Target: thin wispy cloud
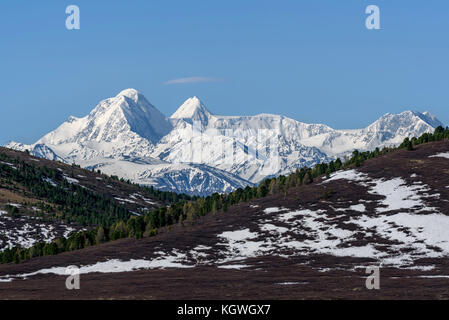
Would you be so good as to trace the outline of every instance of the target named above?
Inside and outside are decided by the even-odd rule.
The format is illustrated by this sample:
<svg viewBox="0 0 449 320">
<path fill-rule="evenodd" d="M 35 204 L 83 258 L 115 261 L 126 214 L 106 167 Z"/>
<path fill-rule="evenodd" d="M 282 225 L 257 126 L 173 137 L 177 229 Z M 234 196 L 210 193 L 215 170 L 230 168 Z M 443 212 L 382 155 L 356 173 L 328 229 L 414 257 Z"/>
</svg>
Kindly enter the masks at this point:
<svg viewBox="0 0 449 320">
<path fill-rule="evenodd" d="M 167 85 L 182 84 L 201 83 L 221 82 L 223 79 L 211 77 L 187 77 L 183 78 L 180 78 L 167 81 L 163 84 Z"/>
</svg>

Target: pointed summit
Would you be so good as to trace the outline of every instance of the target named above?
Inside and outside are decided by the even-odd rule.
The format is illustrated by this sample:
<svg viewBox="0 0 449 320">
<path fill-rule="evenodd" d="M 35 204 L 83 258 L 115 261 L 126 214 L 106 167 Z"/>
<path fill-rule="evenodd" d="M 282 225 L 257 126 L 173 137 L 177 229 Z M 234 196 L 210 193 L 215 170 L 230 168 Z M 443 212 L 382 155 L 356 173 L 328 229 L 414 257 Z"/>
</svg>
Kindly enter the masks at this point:
<svg viewBox="0 0 449 320">
<path fill-rule="evenodd" d="M 123 90 L 116 96 L 125 96 L 131 98 L 133 98 L 139 95 L 140 94 L 136 89 L 130 88 L 128 89 Z"/>
<path fill-rule="evenodd" d="M 128 89 L 123 90 L 115 97 L 118 98 L 123 97 L 131 100 L 135 103 L 139 103 L 138 102 L 143 100 L 147 102 L 149 104 L 145 97 L 138 91 L 136 89 L 130 88 Z"/>
<path fill-rule="evenodd" d="M 412 111 L 408 110 L 400 113 L 401 114 L 393 114 L 387 113 L 365 129 L 373 131 L 380 132 L 390 132 L 391 135 L 395 135 L 398 131 L 401 132 L 409 132 L 418 136 L 419 134 L 416 132 L 428 132 L 418 129 L 421 128 L 427 128 L 430 133 L 437 127 L 442 124 L 436 117 L 429 112 L 420 113 L 422 112 Z"/>
<path fill-rule="evenodd" d="M 443 126 L 444 127 L 443 123 L 434 115 L 430 112 L 428 111 L 426 111 L 422 113 L 420 117 L 422 119 L 435 128 L 439 126 Z"/>
<path fill-rule="evenodd" d="M 46 145 L 53 146 L 68 143 L 75 143 L 84 144 L 93 143 L 98 146 L 97 149 L 101 149 L 101 143 L 108 143 L 112 145 L 118 150 L 121 145 L 125 148 L 131 136 L 137 139 L 145 139 L 154 144 L 155 144 L 173 128 L 164 114 L 151 105 L 144 96 L 134 89 L 127 89 L 122 91 L 114 97 L 103 100 L 90 112 L 88 116 L 81 118 L 70 117 L 68 121 L 64 122 L 60 127 L 41 138 L 38 142 Z"/>
<path fill-rule="evenodd" d="M 207 110 L 205 106 L 198 97 L 194 96 L 194 97 L 187 99 L 170 118 L 177 119 L 189 119 L 199 121 L 203 123 L 207 123 L 208 119 L 212 114 Z"/>
</svg>

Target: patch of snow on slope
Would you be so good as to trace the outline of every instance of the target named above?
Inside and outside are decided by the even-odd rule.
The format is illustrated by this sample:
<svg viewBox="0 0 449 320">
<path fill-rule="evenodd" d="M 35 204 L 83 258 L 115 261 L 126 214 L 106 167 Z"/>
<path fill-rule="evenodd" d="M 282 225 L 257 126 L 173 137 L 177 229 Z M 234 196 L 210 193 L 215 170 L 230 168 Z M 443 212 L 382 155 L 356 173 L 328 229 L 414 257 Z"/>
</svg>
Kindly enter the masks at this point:
<svg viewBox="0 0 449 320">
<path fill-rule="evenodd" d="M 373 179 L 365 174 L 351 170 L 347 173 L 340 172 L 334 176 L 334 180 L 347 178 L 369 188 L 367 193 L 383 196 L 383 199 L 378 201 L 379 205 L 376 209 L 377 216 L 367 216 L 367 215 L 352 217 L 350 222 L 363 228 L 363 233 L 367 235 L 380 236 L 385 239 L 391 240 L 395 244 L 388 244 L 393 253 L 389 254 L 373 253 L 371 257 L 378 259 L 385 264 L 399 265 L 403 266 L 411 263 L 417 259 L 427 257 L 441 257 L 449 255 L 449 235 L 447 231 L 449 227 L 449 216 L 442 214 L 437 208 L 429 207 L 425 201 L 434 198 L 438 198 L 440 194 L 432 192 L 430 187 L 417 181 L 411 185 L 407 185 L 406 181 L 401 178 L 385 179 Z M 391 212 L 399 212 L 394 214 L 388 214 Z"/>
<path fill-rule="evenodd" d="M 248 229 L 244 229 L 242 230 L 224 232 L 218 235 L 217 237 L 225 241 L 222 245 L 226 247 L 225 258 L 218 261 L 219 265 L 228 262 L 241 260 L 250 257 L 254 257 L 267 249 L 263 248 L 265 244 L 264 241 L 249 241 L 260 236 L 256 233 L 252 232 Z"/>
<path fill-rule="evenodd" d="M 327 183 L 333 181 L 343 179 L 345 180 L 357 182 L 361 182 L 366 181 L 367 177 L 367 175 L 353 169 L 352 170 L 338 171 L 334 173 L 326 180 L 322 183 Z"/>
<path fill-rule="evenodd" d="M 115 259 L 80 267 L 79 271 L 80 274 L 99 273 L 114 273 L 129 272 L 137 270 L 148 269 L 182 268 L 191 268 L 192 266 L 180 263 L 179 260 L 185 259 L 185 255 L 174 250 L 173 255 L 169 255 L 152 260 L 138 259 L 132 259 L 128 261 L 123 261 Z M 53 267 L 38 270 L 38 271 L 23 274 L 0 276 L 0 281 L 10 281 L 13 279 L 24 279 L 41 274 L 53 274 L 63 276 L 67 276 L 67 267 Z"/>
<path fill-rule="evenodd" d="M 283 234 L 289 231 L 289 229 L 281 226 L 277 226 L 273 224 L 267 223 L 268 224 L 261 225 L 260 228 L 263 231 L 267 231 L 271 233 L 276 233 Z"/>
<path fill-rule="evenodd" d="M 425 198 L 437 197 L 441 196 L 437 193 L 431 194 L 430 188 L 426 185 L 416 181 L 413 185 L 407 185 L 407 182 L 403 179 L 399 177 L 387 180 L 385 179 L 372 179 L 366 174 L 353 169 L 351 170 L 343 171 L 339 171 L 331 175 L 331 177 L 322 183 L 326 183 L 342 179 L 354 182 L 369 188 L 368 193 L 382 196 L 385 198 L 379 202 L 380 207 L 376 208 L 377 212 L 385 212 L 398 210 L 402 209 L 406 210 L 413 209 L 417 210 L 422 209 L 428 211 L 437 210 L 434 208 L 426 208 Z"/>
<path fill-rule="evenodd" d="M 222 265 L 218 266 L 218 268 L 225 269 L 234 269 L 239 270 L 245 268 L 250 267 L 250 265 L 238 264 L 234 264 L 232 265 Z"/>
<path fill-rule="evenodd" d="M 135 202 L 136 204 L 136 201 L 128 199 L 124 199 L 117 197 L 115 197 L 115 201 L 116 200 L 122 203 L 126 202 L 134 204 Z"/>
<path fill-rule="evenodd" d="M 79 184 L 79 180 L 77 180 L 77 179 L 65 176 L 64 177 L 64 178 L 68 183 L 73 184 Z"/>
<path fill-rule="evenodd" d="M 13 164 L 6 162 L 0 161 L 1 164 L 4 164 L 9 166 L 14 169 L 16 169 L 18 168 L 13 165 Z"/>
<path fill-rule="evenodd" d="M 427 186 L 419 184 L 408 186 L 402 178 L 396 178 L 389 180 L 373 180 L 374 185 L 368 192 L 384 196 L 386 198 L 380 202 L 383 207 L 378 207 L 376 212 L 387 212 L 402 209 L 423 208 L 425 205 L 422 198 L 423 193 L 430 191 Z"/>
<path fill-rule="evenodd" d="M 395 240 L 402 242 L 405 246 L 413 248 L 417 250 L 416 254 L 421 255 L 425 255 L 429 257 L 437 257 L 445 255 L 449 255 L 449 236 L 447 232 L 449 225 L 449 216 L 437 213 L 424 215 L 405 213 L 399 213 L 394 215 L 383 215 L 377 218 L 362 217 L 352 222 L 367 228 L 373 228 L 385 238 Z M 441 249 L 441 253 L 433 250 L 429 250 L 427 246 L 433 246 Z"/>
<path fill-rule="evenodd" d="M 277 207 L 270 207 L 265 209 L 264 208 L 264 213 L 268 214 L 273 213 L 279 212 L 285 210 L 285 209 Z"/>
<path fill-rule="evenodd" d="M 365 212 L 366 210 L 366 208 L 364 204 L 356 204 L 358 205 L 353 205 L 349 207 L 349 209 L 354 211 L 361 212 Z"/>
<path fill-rule="evenodd" d="M 252 232 L 251 233 L 249 229 L 245 229 L 241 230 L 228 232 L 224 232 L 218 235 L 218 237 L 223 238 L 231 242 L 244 241 L 250 239 L 256 238 L 257 234 Z"/>
<path fill-rule="evenodd" d="M 6 212 L 2 211 L 0 213 L 0 252 L 8 248 L 10 249 L 17 246 L 24 248 L 28 248 L 41 241 L 48 243 L 61 236 L 67 238 L 68 235 L 76 229 L 66 225 L 62 222 L 55 222 L 51 224 L 42 223 L 42 219 L 40 217 L 32 216 L 26 216 L 16 217 L 16 218 L 6 215 Z"/>
<path fill-rule="evenodd" d="M 304 217 L 305 215 L 314 213 L 314 211 L 307 209 L 303 210 L 295 211 L 290 211 L 285 213 L 278 216 L 278 219 L 279 221 L 287 223 L 294 218 L 298 217 Z M 318 213 L 321 213 L 326 211 L 320 210 L 319 209 Z"/>
<path fill-rule="evenodd" d="M 8 206 L 16 207 L 17 208 L 21 208 L 21 205 L 20 204 L 12 203 L 7 203 Z"/>
<path fill-rule="evenodd" d="M 449 159 L 449 152 L 445 152 L 447 153 L 440 153 L 435 155 L 429 156 L 429 158 L 433 158 L 438 157 L 445 158 Z"/>
</svg>

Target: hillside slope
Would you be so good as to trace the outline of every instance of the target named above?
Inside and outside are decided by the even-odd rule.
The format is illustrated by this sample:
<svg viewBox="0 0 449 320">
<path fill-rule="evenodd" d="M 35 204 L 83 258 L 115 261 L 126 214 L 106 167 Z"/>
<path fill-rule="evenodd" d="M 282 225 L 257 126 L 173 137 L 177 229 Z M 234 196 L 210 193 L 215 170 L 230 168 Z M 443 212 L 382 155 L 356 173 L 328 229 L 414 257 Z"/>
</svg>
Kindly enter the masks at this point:
<svg viewBox="0 0 449 320">
<path fill-rule="evenodd" d="M 59 162 L 34 157 L 26 153 L 0 147 L 0 250 L 17 246 L 28 247 L 40 241 L 49 242 L 60 237 L 68 238 L 74 231 L 84 230 L 98 225 L 107 226 L 116 221 L 124 219 L 134 215 L 141 215 L 154 209 L 166 206 L 185 196 L 172 193 L 167 193 L 134 185 L 106 175 Z"/>
<path fill-rule="evenodd" d="M 120 298 L 171 299 L 175 298 L 238 299 L 395 298 L 425 298 L 448 299 L 449 265 L 449 140 L 418 145 L 412 152 L 403 149 L 367 161 L 359 168 L 336 172 L 328 178 L 323 177 L 310 184 L 230 207 L 226 213 L 219 212 L 205 216 L 192 225 L 187 223 L 163 230 L 156 236 L 139 240 L 125 239 L 59 255 L 37 258 L 21 264 L 0 265 L 0 298 Z M 81 290 L 69 291 L 65 289 L 65 266 L 81 265 Z M 367 266 L 380 266 L 381 290 L 369 290 L 365 288 Z"/>
</svg>

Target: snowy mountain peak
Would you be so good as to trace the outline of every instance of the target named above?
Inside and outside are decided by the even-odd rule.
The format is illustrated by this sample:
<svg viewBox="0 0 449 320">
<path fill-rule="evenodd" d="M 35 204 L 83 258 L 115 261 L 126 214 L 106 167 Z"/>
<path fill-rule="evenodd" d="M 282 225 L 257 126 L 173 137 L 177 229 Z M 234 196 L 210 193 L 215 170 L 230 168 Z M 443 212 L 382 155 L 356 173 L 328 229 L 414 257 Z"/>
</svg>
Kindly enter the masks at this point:
<svg viewBox="0 0 449 320">
<path fill-rule="evenodd" d="M 215 192 L 227 192 L 251 183 L 257 183 L 265 177 L 291 173 L 298 168 L 345 157 L 356 149 L 361 151 L 372 150 L 379 147 L 399 145 L 406 137 L 416 137 L 425 132 L 433 132 L 441 123 L 435 116 L 428 112 L 405 111 L 399 114 L 386 114 L 366 128 L 347 130 L 335 130 L 323 124 L 307 124 L 282 116 L 263 114 L 252 116 L 228 116 L 212 115 L 197 96 L 186 100 L 172 116 L 168 119 L 152 105 L 136 89 L 125 89 L 115 96 L 102 101 L 84 118 L 71 117 L 59 127 L 32 145 L 27 145 L 11 142 L 8 147 L 20 150 L 28 149 L 31 154 L 49 159 L 79 164 L 84 167 L 99 168 L 106 173 L 123 177 L 132 181 L 170 190 L 195 194 L 209 194 Z M 201 135 L 195 127 L 197 122 L 201 123 Z"/>
<path fill-rule="evenodd" d="M 373 129 L 377 131 L 393 131 L 399 128 L 409 127 L 410 128 L 415 128 L 418 126 L 427 126 L 435 128 L 442 123 L 434 116 L 428 112 L 421 113 L 421 112 L 407 110 L 399 114 L 394 114 L 388 113 L 383 116 L 373 123 L 366 129 Z"/>
<path fill-rule="evenodd" d="M 57 128 L 40 139 L 32 146 L 27 147 L 31 151 L 51 159 L 60 157 L 69 163 L 104 158 L 115 158 L 124 156 L 143 157 L 148 157 L 149 149 L 172 130 L 172 126 L 166 117 L 146 100 L 144 96 L 134 89 L 128 89 L 122 91 L 114 97 L 103 100 L 86 116 L 82 118 L 71 117 Z M 39 145 L 45 146 L 49 149 L 44 151 L 43 147 L 35 148 Z M 22 149 L 26 146 L 13 146 L 17 149 Z M 50 155 L 54 149 L 55 155 Z"/>
<path fill-rule="evenodd" d="M 194 97 L 187 99 L 170 118 L 177 119 L 188 119 L 197 120 L 203 122 L 207 122 L 207 119 L 210 117 L 211 113 L 207 110 L 205 106 L 202 102 L 198 97 L 194 96 Z"/>
<path fill-rule="evenodd" d="M 123 90 L 117 95 L 117 97 L 121 97 L 121 96 L 129 98 L 136 102 L 141 94 L 135 89 L 131 88 Z"/>
<path fill-rule="evenodd" d="M 428 111 L 426 111 L 421 114 L 420 118 L 433 127 L 444 126 L 442 122 L 437 119 L 437 117 Z"/>
<path fill-rule="evenodd" d="M 67 121 L 68 123 L 72 123 L 77 121 L 80 119 L 78 118 L 73 116 L 69 116 L 68 120 Z"/>
<path fill-rule="evenodd" d="M 117 96 L 102 101 L 90 113 L 87 120 L 87 124 L 83 129 L 87 135 L 97 141 L 112 141 L 122 133 L 129 131 L 133 132 L 146 139 L 154 143 L 169 132 L 172 128 L 166 117 L 152 105 L 148 101 L 144 96 L 134 89 L 127 89 L 120 92 Z"/>
</svg>

